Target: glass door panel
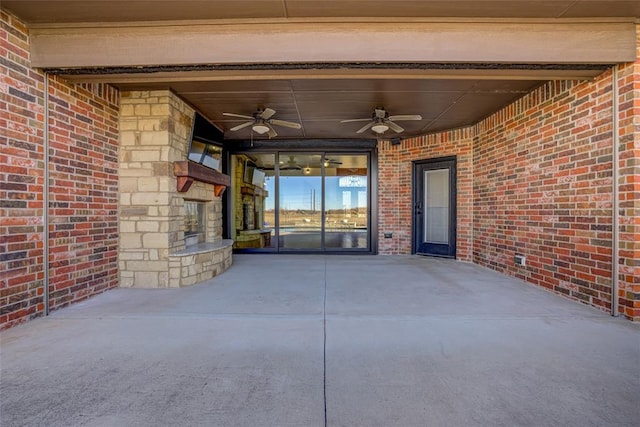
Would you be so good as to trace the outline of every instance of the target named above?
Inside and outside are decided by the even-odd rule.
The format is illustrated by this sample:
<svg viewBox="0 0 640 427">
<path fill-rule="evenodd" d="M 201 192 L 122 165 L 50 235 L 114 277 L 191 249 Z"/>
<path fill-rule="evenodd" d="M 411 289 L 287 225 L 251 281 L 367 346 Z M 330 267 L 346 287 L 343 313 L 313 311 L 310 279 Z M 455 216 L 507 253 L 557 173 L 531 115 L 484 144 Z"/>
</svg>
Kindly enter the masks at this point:
<svg viewBox="0 0 640 427">
<path fill-rule="evenodd" d="M 424 199 L 425 201 L 424 230 L 423 242 L 439 244 L 448 244 L 449 226 L 449 169 L 424 170 Z"/>
<path fill-rule="evenodd" d="M 323 167 L 321 154 L 295 153 L 279 153 L 279 208 L 278 212 L 279 246 L 281 250 L 319 250 L 323 249 L 322 234 L 323 225 L 322 220 L 322 175 Z"/>
<path fill-rule="evenodd" d="M 325 214 L 325 250 L 352 249 L 365 249 L 369 247 L 369 200 L 368 177 L 368 157 L 365 153 L 361 155 L 341 154 L 326 154 L 323 160 L 325 175 L 325 200 L 324 204 Z"/>
</svg>

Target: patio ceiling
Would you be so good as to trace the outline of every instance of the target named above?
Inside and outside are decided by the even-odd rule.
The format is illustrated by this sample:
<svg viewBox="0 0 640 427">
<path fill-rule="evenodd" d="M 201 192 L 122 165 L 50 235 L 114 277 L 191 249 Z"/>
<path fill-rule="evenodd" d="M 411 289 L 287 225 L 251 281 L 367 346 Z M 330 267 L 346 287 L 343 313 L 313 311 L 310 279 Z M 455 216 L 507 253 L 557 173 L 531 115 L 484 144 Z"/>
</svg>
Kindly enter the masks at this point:
<svg viewBox="0 0 640 427">
<path fill-rule="evenodd" d="M 343 119 L 371 118 L 374 106 L 383 106 L 392 115 L 419 114 L 424 118 L 420 121 L 397 121 L 405 130 L 400 136 L 414 135 L 467 125 L 475 122 L 525 94 L 541 82 L 536 80 L 499 80 L 395 79 L 363 78 L 359 79 L 313 79 L 196 82 L 178 82 L 170 84 L 118 84 L 121 89 L 149 89 L 169 87 L 200 111 L 226 133 L 225 138 L 247 138 L 251 137 L 249 127 L 233 133 L 228 130 L 245 120 L 222 116 L 223 111 L 250 115 L 259 105 L 277 110 L 275 118 L 301 123 L 303 128 L 299 130 L 276 126 L 279 138 L 370 138 L 376 135 L 371 131 L 356 133 L 366 122 L 340 123 Z M 384 136 L 394 136 L 395 132 L 387 131 Z"/>
<path fill-rule="evenodd" d="M 243 120 L 221 114 L 227 112 L 250 115 L 259 108 L 268 107 L 278 111 L 273 118 L 301 123 L 301 130 L 277 127 L 278 138 L 375 138 L 374 132 L 355 133 L 367 122 L 340 123 L 344 119 L 369 118 L 375 107 L 384 107 L 391 115 L 420 114 L 423 120 L 397 122 L 406 130 L 399 134 L 388 130 L 383 137 L 405 137 L 471 125 L 551 79 L 590 79 L 628 55 L 634 21 L 640 16 L 639 1 L 363 1 L 302 0 L 218 1 L 58 1 L 4 0 L 2 6 L 28 22 L 32 33 L 32 60 L 38 66 L 77 82 L 106 82 L 125 90 L 171 89 L 223 130 L 226 138 L 248 139 L 251 128 L 229 131 Z M 487 35 L 486 47 L 476 56 L 480 43 L 467 35 L 450 46 L 442 46 L 441 39 L 464 28 L 483 31 L 485 25 L 501 29 Z M 594 31 L 594 53 L 581 51 L 572 58 L 562 44 L 571 45 L 589 33 L 590 25 L 606 25 Z M 356 28 L 339 43 L 329 44 L 325 51 L 317 35 L 330 36 L 335 21 Z M 208 56 L 230 33 L 235 44 L 218 49 L 218 64 Z M 109 42 L 108 54 L 92 43 L 99 35 Z M 207 29 L 230 28 L 235 24 L 238 32 L 212 35 Z M 444 33 L 428 34 L 430 23 L 449 26 Z M 570 25 L 585 25 L 572 35 L 558 37 Z M 511 38 L 523 49 L 500 47 Z M 163 54 L 142 58 L 155 45 Z M 559 46 L 554 53 L 547 40 L 556 36 Z M 535 37 L 523 37 L 521 28 L 530 28 Z M 505 26 L 505 22 L 519 24 L 520 32 Z M 174 39 L 201 25 L 203 30 Z M 193 41 L 193 49 L 181 47 L 184 40 Z M 434 51 L 413 48 L 411 40 Z M 352 51 L 349 62 L 338 55 Z M 620 26 L 629 37 L 619 37 Z M 141 32 L 148 38 L 137 44 Z M 286 39 L 288 26 L 294 36 Z M 558 59 L 566 53 L 567 64 Z M 86 43 L 86 53 L 78 49 Z M 76 57 L 89 62 L 74 62 Z M 409 51 L 418 51 L 414 59 Z"/>
</svg>

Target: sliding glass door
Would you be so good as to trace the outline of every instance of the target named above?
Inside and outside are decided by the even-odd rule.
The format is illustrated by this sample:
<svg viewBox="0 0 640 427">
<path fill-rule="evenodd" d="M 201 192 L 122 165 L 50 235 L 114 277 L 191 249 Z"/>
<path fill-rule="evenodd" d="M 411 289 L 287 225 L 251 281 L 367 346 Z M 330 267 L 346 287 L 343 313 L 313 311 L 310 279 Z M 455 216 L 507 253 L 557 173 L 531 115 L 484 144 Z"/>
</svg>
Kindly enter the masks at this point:
<svg viewBox="0 0 640 427">
<path fill-rule="evenodd" d="M 233 178 L 231 204 L 233 208 L 231 231 L 235 249 L 265 252 L 329 252 L 358 251 L 363 252 L 371 250 L 370 167 L 370 153 L 347 154 L 336 152 L 320 152 L 282 151 L 274 153 L 245 153 L 232 155 L 231 160 Z"/>
</svg>

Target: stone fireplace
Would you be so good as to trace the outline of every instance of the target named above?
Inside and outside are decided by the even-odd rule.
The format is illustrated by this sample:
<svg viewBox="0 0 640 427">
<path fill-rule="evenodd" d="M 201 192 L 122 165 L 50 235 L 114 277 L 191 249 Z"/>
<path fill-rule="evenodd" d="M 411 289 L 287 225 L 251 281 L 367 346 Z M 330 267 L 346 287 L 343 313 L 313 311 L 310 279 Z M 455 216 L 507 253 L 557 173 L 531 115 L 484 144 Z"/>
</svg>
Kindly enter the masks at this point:
<svg viewBox="0 0 640 427">
<path fill-rule="evenodd" d="M 120 196 L 119 205 L 119 266 L 121 287 L 175 287 L 186 286 L 210 279 L 228 268 L 232 261 L 232 241 L 222 239 L 222 203 L 221 196 L 229 182 L 226 176 L 218 173 L 215 180 L 208 179 L 209 174 L 198 169 L 193 172 L 187 159 L 195 111 L 169 91 L 121 92 L 120 127 L 121 131 L 119 169 Z M 204 208 L 201 217 L 204 222 L 200 239 L 185 239 L 185 202 L 197 202 Z"/>
</svg>

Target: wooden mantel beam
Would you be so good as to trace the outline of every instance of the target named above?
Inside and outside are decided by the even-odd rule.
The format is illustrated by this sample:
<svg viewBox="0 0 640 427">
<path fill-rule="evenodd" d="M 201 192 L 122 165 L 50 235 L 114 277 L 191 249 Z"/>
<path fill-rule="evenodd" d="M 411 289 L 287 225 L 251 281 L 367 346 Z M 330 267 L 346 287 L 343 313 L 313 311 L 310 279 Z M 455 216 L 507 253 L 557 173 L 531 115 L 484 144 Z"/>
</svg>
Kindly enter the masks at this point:
<svg viewBox="0 0 640 427">
<path fill-rule="evenodd" d="M 230 184 L 230 177 L 217 171 L 190 161 L 178 161 L 174 163 L 174 173 L 178 181 L 177 188 L 179 192 L 184 192 L 188 191 L 194 181 L 203 182 L 214 185 L 214 195 L 219 198 Z"/>
</svg>

